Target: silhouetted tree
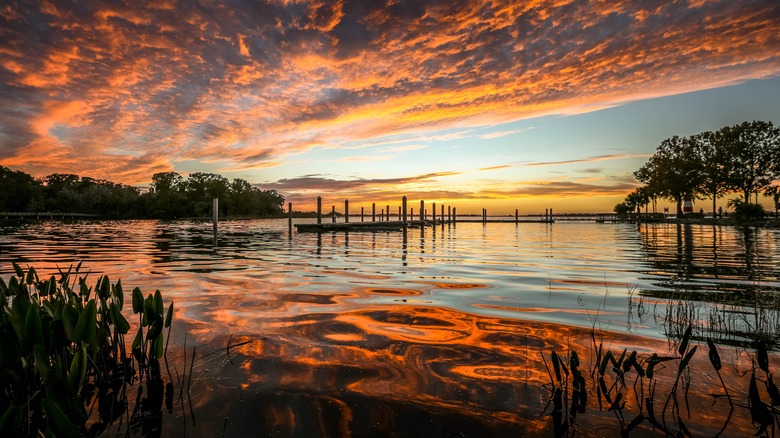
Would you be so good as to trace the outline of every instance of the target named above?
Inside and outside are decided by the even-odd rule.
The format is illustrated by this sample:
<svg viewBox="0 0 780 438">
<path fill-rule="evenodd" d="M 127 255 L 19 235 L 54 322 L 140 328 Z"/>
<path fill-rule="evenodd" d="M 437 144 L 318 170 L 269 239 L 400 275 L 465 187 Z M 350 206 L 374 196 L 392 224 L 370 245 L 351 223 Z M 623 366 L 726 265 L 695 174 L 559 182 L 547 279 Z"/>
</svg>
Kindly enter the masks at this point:
<svg viewBox="0 0 780 438">
<path fill-rule="evenodd" d="M 663 197 L 673 200 L 676 204 L 678 217 L 682 217 L 682 200 L 687 199 L 693 199 L 700 191 L 704 180 L 702 160 L 694 141 L 689 138 L 675 136 L 663 141 L 649 161 L 633 174 L 637 180 L 652 188 L 653 192 Z"/>
<path fill-rule="evenodd" d="M 18 212 L 39 211 L 43 209 L 43 190 L 42 183 L 31 176 L 21 171 L 15 171 L 0 165 L 0 211 L 13 212 Z"/>
<path fill-rule="evenodd" d="M 742 192 L 745 203 L 750 203 L 751 195 L 766 189 L 771 185 L 772 181 L 780 176 L 780 172 L 778 163 L 780 152 L 780 130 L 774 127 L 771 122 L 753 121 L 725 127 L 715 133 L 713 140 L 724 152 L 726 159 L 725 167 L 727 184 L 731 189 Z"/>
<path fill-rule="evenodd" d="M 730 192 L 730 187 L 728 181 L 728 151 L 718 139 L 716 134 L 708 131 L 691 137 L 691 141 L 693 141 L 701 156 L 703 181 L 701 187 L 702 195 L 712 198 L 713 218 L 717 209 L 717 199 L 725 195 Z"/>
</svg>

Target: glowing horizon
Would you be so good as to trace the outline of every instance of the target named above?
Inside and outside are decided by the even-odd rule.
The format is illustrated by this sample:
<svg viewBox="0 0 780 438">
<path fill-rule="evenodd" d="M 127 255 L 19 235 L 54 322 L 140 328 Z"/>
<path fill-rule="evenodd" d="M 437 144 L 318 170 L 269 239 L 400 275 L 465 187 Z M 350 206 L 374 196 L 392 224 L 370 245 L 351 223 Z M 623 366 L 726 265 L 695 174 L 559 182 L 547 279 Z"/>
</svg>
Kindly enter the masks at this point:
<svg viewBox="0 0 780 438">
<path fill-rule="evenodd" d="M 773 2 L 696 1 L 637 5 L 632 2 L 438 2 L 270 1 L 250 6 L 241 1 L 159 1 L 144 5 L 134 2 L 85 2 L 81 5 L 43 0 L 1 5 L 0 86 L 0 164 L 40 177 L 60 171 L 144 187 L 155 172 L 213 172 L 279 191 L 299 210 L 311 210 L 318 195 L 360 204 L 400 202 L 401 196 L 459 206 L 460 213 L 477 213 L 483 206 L 499 214 L 532 213 L 549 207 L 561 212 L 608 211 L 637 185 L 631 176 L 664 138 L 715 129 L 751 119 L 780 122 L 780 46 L 778 8 Z"/>
</svg>

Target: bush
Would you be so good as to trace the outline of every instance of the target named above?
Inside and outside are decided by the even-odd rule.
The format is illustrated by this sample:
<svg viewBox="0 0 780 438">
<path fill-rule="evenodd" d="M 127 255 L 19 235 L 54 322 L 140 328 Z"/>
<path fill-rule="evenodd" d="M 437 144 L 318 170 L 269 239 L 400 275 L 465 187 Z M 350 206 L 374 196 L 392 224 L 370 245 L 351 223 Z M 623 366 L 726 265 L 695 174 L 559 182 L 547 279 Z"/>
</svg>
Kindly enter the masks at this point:
<svg viewBox="0 0 780 438">
<path fill-rule="evenodd" d="M 123 313 L 124 295 L 120 281 L 113 285 L 106 275 L 100 276 L 94 288 L 86 286 L 86 275 L 71 283 L 72 274 L 78 275 L 80 264 L 42 281 L 33 267 L 24 270 L 14 262 L 15 275 L 6 283 L 0 277 L 0 389 L 0 436 L 53 436 L 74 437 L 98 434 L 123 414 L 128 405 L 124 385 L 135 377 L 136 371 L 132 357 L 126 354 L 124 336 L 131 328 Z M 164 356 L 162 327 L 170 328 L 173 312 L 173 303 L 168 308 L 167 315 L 163 319 L 163 302 L 159 291 L 144 299 L 140 289 L 134 288 L 132 296 L 133 313 L 140 314 L 138 330 L 132 345 L 132 352 L 141 375 L 151 379 L 159 378 L 159 359 Z M 97 403 L 99 420 L 87 428 L 88 413 L 85 407 Z"/>
<path fill-rule="evenodd" d="M 733 204 L 735 210 L 734 219 L 739 222 L 744 222 L 762 219 L 766 216 L 762 206 L 758 204 L 749 203 L 738 201 Z"/>
</svg>

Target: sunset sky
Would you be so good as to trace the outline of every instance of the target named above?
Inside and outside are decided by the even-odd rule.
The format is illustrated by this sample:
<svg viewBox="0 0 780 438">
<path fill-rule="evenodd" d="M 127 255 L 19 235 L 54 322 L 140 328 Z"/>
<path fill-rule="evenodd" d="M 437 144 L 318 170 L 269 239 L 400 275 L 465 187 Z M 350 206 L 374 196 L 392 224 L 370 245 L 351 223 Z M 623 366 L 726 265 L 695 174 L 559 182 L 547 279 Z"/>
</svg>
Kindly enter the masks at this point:
<svg viewBox="0 0 780 438">
<path fill-rule="evenodd" d="M 637 185 L 632 174 L 666 137 L 693 134 L 748 120 L 780 121 L 780 3 L 776 1 L 463 1 L 341 1 L 159 0 L 61 1 L 3 0 L 0 9 L 0 164 L 41 177 L 56 171 L 147 187 L 155 172 L 213 172 L 279 191 L 299 209 L 311 209 L 318 194 L 330 205 L 348 198 L 356 204 L 396 200 L 401 196 L 456 205 L 462 213 L 482 211 L 535 213 L 550 206 L 559 212 L 608 211 Z"/>
</svg>

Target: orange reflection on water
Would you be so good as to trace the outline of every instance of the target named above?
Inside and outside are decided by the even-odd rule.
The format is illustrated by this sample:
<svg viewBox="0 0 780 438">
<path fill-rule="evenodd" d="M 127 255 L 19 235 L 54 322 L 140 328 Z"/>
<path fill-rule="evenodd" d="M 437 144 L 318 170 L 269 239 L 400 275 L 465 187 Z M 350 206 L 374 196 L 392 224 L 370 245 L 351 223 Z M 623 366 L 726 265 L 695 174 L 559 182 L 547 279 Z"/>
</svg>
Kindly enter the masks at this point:
<svg viewBox="0 0 780 438">
<path fill-rule="evenodd" d="M 211 389 L 201 394 L 201 405 L 216 418 L 231 418 L 237 426 L 248 417 L 273 430 L 316 435 L 378 433 L 427 427 L 419 421 L 456 425 L 468 435 L 499 436 L 507 433 L 548 436 L 552 434 L 551 417 L 543 413 L 550 398 L 550 375 L 541 355 L 550 363 L 552 350 L 567 357 L 573 349 L 578 352 L 587 377 L 596 360 L 589 330 L 561 325 L 482 316 L 448 308 L 398 303 L 334 312 L 289 316 L 267 325 L 262 341 L 253 336 L 234 337 L 232 342 L 253 341 L 234 350 L 232 359 L 241 365 L 221 370 L 219 382 L 203 381 Z M 706 356 L 706 346 L 700 346 L 690 365 L 694 371 L 686 399 L 693 416 L 683 419 L 686 425 L 713 436 L 725 423 L 728 406 L 723 399 L 714 404 L 710 394 L 722 392 Z M 621 432 L 614 413 L 598 407 L 595 385 L 588 376 L 589 408 L 575 420 L 578 434 L 590 435 L 589 430 Z M 623 349 L 636 350 L 644 360 L 654 351 L 661 355 L 674 355 L 666 342 L 621 334 L 619 338 L 597 333 L 604 348 L 619 356 Z M 656 410 L 660 411 L 676 375 L 676 360 L 656 366 Z M 746 409 L 738 409 L 728 421 L 729 435 L 754 434 Z M 628 422 L 640 412 L 632 386 L 635 374 L 624 391 L 624 414 Z M 724 378 L 737 393 L 746 391 L 745 378 L 733 370 L 723 369 Z M 229 394 L 241 386 L 241 410 Z M 652 426 L 645 421 L 636 431 L 652 432 Z M 614 381 L 607 377 L 608 387 Z M 247 404 L 255 406 L 247 412 Z"/>
</svg>

